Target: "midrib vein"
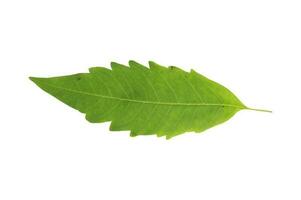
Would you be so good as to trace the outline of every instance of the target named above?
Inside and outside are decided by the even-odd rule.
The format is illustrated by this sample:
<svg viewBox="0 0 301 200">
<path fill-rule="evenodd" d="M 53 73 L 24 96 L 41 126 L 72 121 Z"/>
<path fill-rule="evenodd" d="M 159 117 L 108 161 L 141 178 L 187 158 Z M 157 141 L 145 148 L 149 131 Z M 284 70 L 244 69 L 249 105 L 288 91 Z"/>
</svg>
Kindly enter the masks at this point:
<svg viewBox="0 0 301 200">
<path fill-rule="evenodd" d="M 75 93 L 87 95 L 97 97 L 103 98 L 129 102 L 147 104 L 161 105 L 178 106 L 212 106 L 231 107 L 241 109 L 248 109 L 247 107 L 229 104 L 211 103 L 188 103 L 170 102 L 166 102 L 150 101 L 138 100 L 125 98 L 121 98 L 117 97 L 109 96 L 98 94 L 87 92 L 65 88 L 49 84 L 40 82 L 39 84 L 46 85 L 54 88 L 63 90 Z"/>
</svg>

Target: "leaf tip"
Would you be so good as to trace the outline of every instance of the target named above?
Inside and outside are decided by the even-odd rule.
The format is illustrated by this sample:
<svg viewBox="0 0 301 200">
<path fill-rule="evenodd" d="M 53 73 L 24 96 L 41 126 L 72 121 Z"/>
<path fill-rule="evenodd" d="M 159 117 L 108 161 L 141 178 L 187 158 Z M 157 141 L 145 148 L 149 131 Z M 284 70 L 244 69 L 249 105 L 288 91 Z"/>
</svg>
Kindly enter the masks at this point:
<svg viewBox="0 0 301 200">
<path fill-rule="evenodd" d="M 37 78 L 35 77 L 29 76 L 28 78 L 32 81 L 33 81 Z"/>
<path fill-rule="evenodd" d="M 43 78 L 34 77 L 30 76 L 28 77 L 32 82 L 36 83 Z"/>
</svg>

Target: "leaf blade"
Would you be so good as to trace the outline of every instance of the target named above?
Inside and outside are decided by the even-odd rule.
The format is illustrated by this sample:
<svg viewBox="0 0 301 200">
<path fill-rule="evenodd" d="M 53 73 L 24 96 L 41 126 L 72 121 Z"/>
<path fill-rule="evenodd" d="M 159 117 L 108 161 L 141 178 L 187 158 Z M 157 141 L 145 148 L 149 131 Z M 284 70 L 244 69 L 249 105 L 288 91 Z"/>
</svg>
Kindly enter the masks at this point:
<svg viewBox="0 0 301 200">
<path fill-rule="evenodd" d="M 134 61 L 129 61 L 129 67 L 113 62 L 111 64 L 112 70 L 101 67 L 94 67 L 89 69 L 89 73 L 83 73 L 66 76 L 47 78 L 41 78 L 29 77 L 33 82 L 42 89 L 66 104 L 79 111 L 86 114 L 86 119 L 91 122 L 96 123 L 100 122 L 111 121 L 110 130 L 114 131 L 127 130 L 131 130 L 131 136 L 155 134 L 170 138 L 188 131 L 201 132 L 216 125 L 224 122 L 231 118 L 238 111 L 244 109 L 248 109 L 232 92 L 223 86 L 201 75 L 194 71 L 186 72 L 174 66 L 167 68 L 150 61 L 148 68 Z"/>
</svg>

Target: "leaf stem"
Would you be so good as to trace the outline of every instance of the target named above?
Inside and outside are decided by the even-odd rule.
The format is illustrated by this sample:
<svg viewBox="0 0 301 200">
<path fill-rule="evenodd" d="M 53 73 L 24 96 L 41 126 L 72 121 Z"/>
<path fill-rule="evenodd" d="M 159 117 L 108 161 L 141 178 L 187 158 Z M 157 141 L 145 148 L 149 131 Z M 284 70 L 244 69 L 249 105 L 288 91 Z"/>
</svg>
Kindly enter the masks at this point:
<svg viewBox="0 0 301 200">
<path fill-rule="evenodd" d="M 262 112 L 267 112 L 272 113 L 272 111 L 271 110 L 261 109 L 250 108 L 246 107 L 247 110 L 250 110 Z"/>
</svg>

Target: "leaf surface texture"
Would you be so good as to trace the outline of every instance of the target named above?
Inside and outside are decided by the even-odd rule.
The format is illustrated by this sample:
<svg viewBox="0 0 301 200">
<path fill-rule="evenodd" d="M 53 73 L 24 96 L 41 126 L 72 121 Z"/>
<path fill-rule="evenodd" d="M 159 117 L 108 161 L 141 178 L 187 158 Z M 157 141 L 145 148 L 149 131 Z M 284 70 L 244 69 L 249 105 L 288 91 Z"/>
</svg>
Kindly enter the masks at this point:
<svg viewBox="0 0 301 200">
<path fill-rule="evenodd" d="M 65 76 L 46 78 L 39 78 L 31 77 L 30 79 L 42 89 L 66 104 L 79 111 L 86 114 L 86 119 L 90 122 L 97 123 L 111 121 L 110 130 L 117 131 L 130 130 L 131 136 L 156 134 L 158 136 L 166 136 L 167 139 L 186 132 L 201 132 L 216 125 L 226 121 L 241 109 L 248 109 L 233 93 L 223 86 L 201 75 L 194 71 L 186 72 L 174 66 L 166 67 L 160 65 L 153 62 L 149 62 L 149 68 L 142 65 L 134 61 L 129 61 L 129 66 L 111 62 L 111 69 L 100 67 L 93 67 L 89 69 L 89 73 L 82 73 Z"/>
</svg>

